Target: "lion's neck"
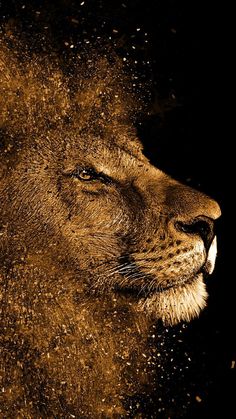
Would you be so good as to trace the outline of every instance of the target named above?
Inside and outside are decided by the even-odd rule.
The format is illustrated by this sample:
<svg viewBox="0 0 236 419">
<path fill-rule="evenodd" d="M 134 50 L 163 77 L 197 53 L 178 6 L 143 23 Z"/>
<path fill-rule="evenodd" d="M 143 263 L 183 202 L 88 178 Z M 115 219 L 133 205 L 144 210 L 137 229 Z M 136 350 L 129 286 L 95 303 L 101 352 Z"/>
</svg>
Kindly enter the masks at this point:
<svg viewBox="0 0 236 419">
<path fill-rule="evenodd" d="M 99 296 L 89 295 L 85 296 L 78 279 L 72 278 L 71 273 L 60 274 L 56 271 L 49 276 L 47 272 L 32 263 L 10 270 L 6 279 L 5 311 L 11 311 L 12 324 L 5 333 L 13 333 L 17 353 L 21 359 L 15 359 L 14 374 L 20 381 L 11 385 L 17 386 L 22 395 L 23 410 L 24 414 L 33 414 L 41 409 L 45 415 L 53 414 L 59 417 L 65 413 L 77 416 L 79 411 L 85 417 L 111 416 L 115 414 L 124 414 L 127 410 L 136 408 L 131 404 L 141 395 L 149 394 L 149 388 L 154 390 L 156 349 L 151 343 L 155 341 L 155 327 L 143 316 L 135 311 L 135 306 L 124 297 L 118 297 L 114 294 Z M 12 360 L 6 355 L 6 363 L 12 364 Z M 28 382 L 35 382 L 35 387 L 28 387 Z"/>
</svg>

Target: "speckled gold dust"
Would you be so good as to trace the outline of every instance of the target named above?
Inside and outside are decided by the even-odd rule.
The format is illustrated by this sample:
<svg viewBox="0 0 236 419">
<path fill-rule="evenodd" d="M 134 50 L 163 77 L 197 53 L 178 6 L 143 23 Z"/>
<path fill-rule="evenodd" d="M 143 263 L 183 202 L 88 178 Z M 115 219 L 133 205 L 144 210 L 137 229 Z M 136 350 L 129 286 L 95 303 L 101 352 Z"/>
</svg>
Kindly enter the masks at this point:
<svg viewBox="0 0 236 419">
<path fill-rule="evenodd" d="M 165 380 L 165 367 L 169 355 L 163 349 L 165 343 L 156 326 L 142 313 L 138 314 L 127 296 L 117 301 L 114 294 L 100 298 L 95 295 L 86 297 L 78 284 L 78 279 L 67 270 L 53 264 L 41 250 L 37 253 L 19 261 L 9 268 L 4 260 L 3 269 L 0 273 L 2 284 L 4 304 L 0 305 L 3 314 L 0 329 L 4 337 L 0 359 L 0 378 L 4 379 L 0 386 L 0 392 L 3 400 L 0 404 L 0 417 L 39 418 L 121 418 L 125 417 L 140 418 L 152 417 L 145 410 L 148 402 L 160 413 L 165 412 L 165 403 L 157 395 L 158 383 Z M 3 37 L 0 43 L 0 170 L 12 159 L 17 160 L 17 151 L 30 144 L 30 151 L 34 156 L 34 143 L 38 143 L 37 152 L 46 154 L 48 138 L 57 140 L 55 145 L 62 143 L 72 135 L 78 142 L 87 146 L 97 139 L 105 142 L 115 140 L 116 144 L 136 141 L 131 122 L 139 108 L 139 102 L 133 93 L 126 75 L 118 58 L 94 53 L 90 56 L 74 57 L 72 69 L 55 57 L 29 52 L 13 38 L 7 39 Z M 23 241 L 19 233 L 13 232 L 14 245 L 21 247 Z M 4 238 L 8 227 L 7 222 L 0 226 L 0 238 Z M 174 371 L 174 348 L 170 354 L 170 363 Z M 9 203 L 13 197 L 8 195 Z"/>
<path fill-rule="evenodd" d="M 92 57 L 74 57 L 72 71 L 63 71 L 58 59 L 49 56 L 30 53 L 19 46 L 15 40 L 3 40 L 0 43 L 0 128 L 6 130 L 11 138 L 16 134 L 24 137 L 28 135 L 35 136 L 46 137 L 49 131 L 56 130 L 61 132 L 69 129 L 75 129 L 79 133 L 84 133 L 97 136 L 110 136 L 123 137 L 132 130 L 127 122 L 134 115 L 138 100 L 134 98 L 123 70 L 122 65 L 117 57 L 110 58 L 106 56 L 97 55 L 93 52 Z"/>
<path fill-rule="evenodd" d="M 102 301 L 87 301 L 78 308 L 73 298 L 75 284 L 57 272 L 47 272 L 46 263 L 41 270 L 33 264 L 25 265 L 20 263 L 14 265 L 7 274 L 3 269 L 4 306 L 2 330 L 4 334 L 3 355 L 0 363 L 4 379 L 1 392 L 3 396 L 3 414 L 10 418 L 14 416 L 31 418 L 38 417 L 121 417 L 125 412 L 125 399 L 128 410 L 132 409 L 128 402 L 129 397 L 140 391 L 142 385 L 147 386 L 154 376 L 154 352 L 145 347 L 146 338 L 142 334 L 149 327 L 144 319 L 135 319 L 136 315 L 125 300 L 124 306 L 114 299 L 106 298 Z M 37 144 L 47 147 L 47 137 L 54 137 L 63 141 L 72 131 L 77 133 L 78 141 L 99 138 L 116 139 L 116 143 L 121 142 L 133 131 L 128 122 L 136 105 L 131 93 L 127 96 L 128 87 L 125 75 L 118 60 L 99 56 L 82 64 L 79 58 L 75 58 L 74 68 L 70 75 L 61 69 L 58 59 L 33 54 L 14 45 L 15 40 L 0 42 L 0 126 L 3 141 L 3 162 L 8 161 L 8 155 L 17 159 L 17 151 L 26 144 Z M 20 237 L 15 234 L 15 241 L 20 244 Z"/>
</svg>

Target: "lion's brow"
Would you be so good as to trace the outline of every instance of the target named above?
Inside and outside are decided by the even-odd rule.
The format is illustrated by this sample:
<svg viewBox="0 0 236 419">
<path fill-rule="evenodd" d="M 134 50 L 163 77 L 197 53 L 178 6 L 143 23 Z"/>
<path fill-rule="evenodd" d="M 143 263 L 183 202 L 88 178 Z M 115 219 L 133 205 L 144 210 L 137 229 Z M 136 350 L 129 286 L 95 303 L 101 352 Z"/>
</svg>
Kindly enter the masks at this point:
<svg viewBox="0 0 236 419">
<path fill-rule="evenodd" d="M 133 152 L 129 149 L 124 146 L 113 144 L 111 148 L 109 147 L 104 147 L 103 151 L 104 153 L 109 155 L 111 151 L 115 154 L 115 159 L 119 159 L 118 161 L 122 159 L 128 158 L 127 161 L 130 161 L 130 157 L 134 160 L 142 163 L 142 165 L 145 161 L 145 157 L 142 153 L 142 149 L 141 146 L 137 148 L 136 152 Z M 137 146 L 139 145 L 137 142 Z"/>
</svg>

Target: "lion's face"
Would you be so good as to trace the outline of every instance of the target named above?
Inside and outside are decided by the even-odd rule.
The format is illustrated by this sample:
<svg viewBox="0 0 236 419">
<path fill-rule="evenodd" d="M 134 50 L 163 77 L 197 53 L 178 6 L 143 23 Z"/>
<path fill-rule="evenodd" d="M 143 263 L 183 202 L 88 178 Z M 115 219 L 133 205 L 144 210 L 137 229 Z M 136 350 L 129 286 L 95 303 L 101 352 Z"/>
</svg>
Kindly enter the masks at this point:
<svg viewBox="0 0 236 419">
<path fill-rule="evenodd" d="M 80 70 L 81 63 L 77 64 L 75 78 L 65 76 L 58 65 L 42 57 L 25 57 L 23 62 L 20 50 L 15 54 L 3 41 L 0 85 L 2 93 L 0 124 L 5 132 L 6 145 L 0 167 L 3 174 L 2 190 L 4 206 L 2 216 L 5 232 L 1 237 L 4 251 L 10 251 L 16 260 L 17 250 L 29 264 L 40 258 L 41 265 L 48 266 L 49 272 L 57 271 L 62 273 L 68 269 L 82 292 L 88 291 L 93 294 L 115 293 L 117 298 L 126 298 L 136 309 L 161 318 L 168 324 L 193 318 L 205 304 L 207 294 L 203 280 L 204 274 L 213 271 L 216 253 L 213 223 L 220 213 L 218 205 L 209 198 L 200 193 L 178 183 L 150 164 L 144 156 L 131 124 L 133 110 L 139 101 L 127 89 L 127 80 L 119 62 L 103 58 L 86 65 L 85 75 Z"/>
<path fill-rule="evenodd" d="M 116 298 L 125 297 L 138 309 L 163 320 L 167 324 L 173 324 L 181 320 L 189 320 L 198 314 L 205 305 L 207 294 L 204 281 L 204 275 L 213 271 L 216 253 L 216 241 L 214 237 L 213 222 L 220 214 L 219 207 L 214 201 L 202 194 L 178 183 L 150 164 L 142 153 L 139 141 L 134 141 L 132 146 L 122 146 L 114 141 L 110 142 L 95 138 L 77 139 L 75 132 L 63 139 L 56 141 L 56 135 L 49 139 L 43 153 L 41 145 L 27 148 L 20 154 L 19 161 L 12 172 L 12 186 L 11 195 L 14 202 L 14 209 L 19 227 L 24 225 L 23 239 L 26 248 L 36 254 L 40 253 L 52 259 L 54 265 L 69 266 L 80 283 L 85 278 L 84 288 L 96 294 L 115 293 Z"/>
</svg>

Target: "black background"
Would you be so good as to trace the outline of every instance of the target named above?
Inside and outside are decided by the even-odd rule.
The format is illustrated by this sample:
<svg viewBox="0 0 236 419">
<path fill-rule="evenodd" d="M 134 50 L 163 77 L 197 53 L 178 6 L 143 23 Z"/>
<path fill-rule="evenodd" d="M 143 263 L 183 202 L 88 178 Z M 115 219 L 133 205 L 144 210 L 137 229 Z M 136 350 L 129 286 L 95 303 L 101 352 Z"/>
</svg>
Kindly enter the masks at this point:
<svg viewBox="0 0 236 419">
<path fill-rule="evenodd" d="M 229 178 L 227 154 L 230 142 L 227 136 L 227 105 L 222 99 L 221 95 L 226 75 L 221 70 L 224 59 L 224 46 L 219 17 L 221 10 L 217 10 L 208 3 L 208 11 L 204 2 L 169 0 L 145 0 L 97 1 L 91 0 L 79 1 L 67 0 L 37 1 L 5 1 L 0 2 L 2 22 L 13 27 L 17 26 L 19 32 L 28 34 L 30 42 L 37 48 L 37 38 L 45 38 L 59 54 L 70 54 L 78 52 L 88 39 L 91 44 L 99 35 L 117 45 L 116 50 L 121 57 L 126 57 L 134 66 L 134 60 L 139 61 L 136 66 L 141 82 L 150 81 L 151 111 L 138 127 L 141 138 L 145 146 L 145 152 L 156 165 L 176 178 L 202 190 L 216 199 L 220 203 L 223 215 L 218 226 L 219 255 L 215 272 L 208 282 L 210 296 L 207 309 L 183 331 L 184 347 L 176 347 L 176 351 L 187 351 L 191 356 L 191 363 L 187 372 L 179 378 L 177 373 L 172 374 L 173 382 L 168 384 L 168 397 L 164 398 L 167 407 L 158 417 L 172 418 L 185 417 L 203 418 L 218 417 L 234 417 L 233 400 L 235 388 L 235 369 L 231 368 L 232 362 L 236 358 L 233 346 L 235 326 L 234 303 L 236 290 L 232 265 L 229 255 L 231 224 L 228 212 L 230 202 L 226 195 Z M 190 403 L 185 404 L 183 392 L 191 393 Z M 176 363 L 184 363 L 180 355 L 176 355 Z M 176 401 L 169 403 L 175 393 Z"/>
</svg>

